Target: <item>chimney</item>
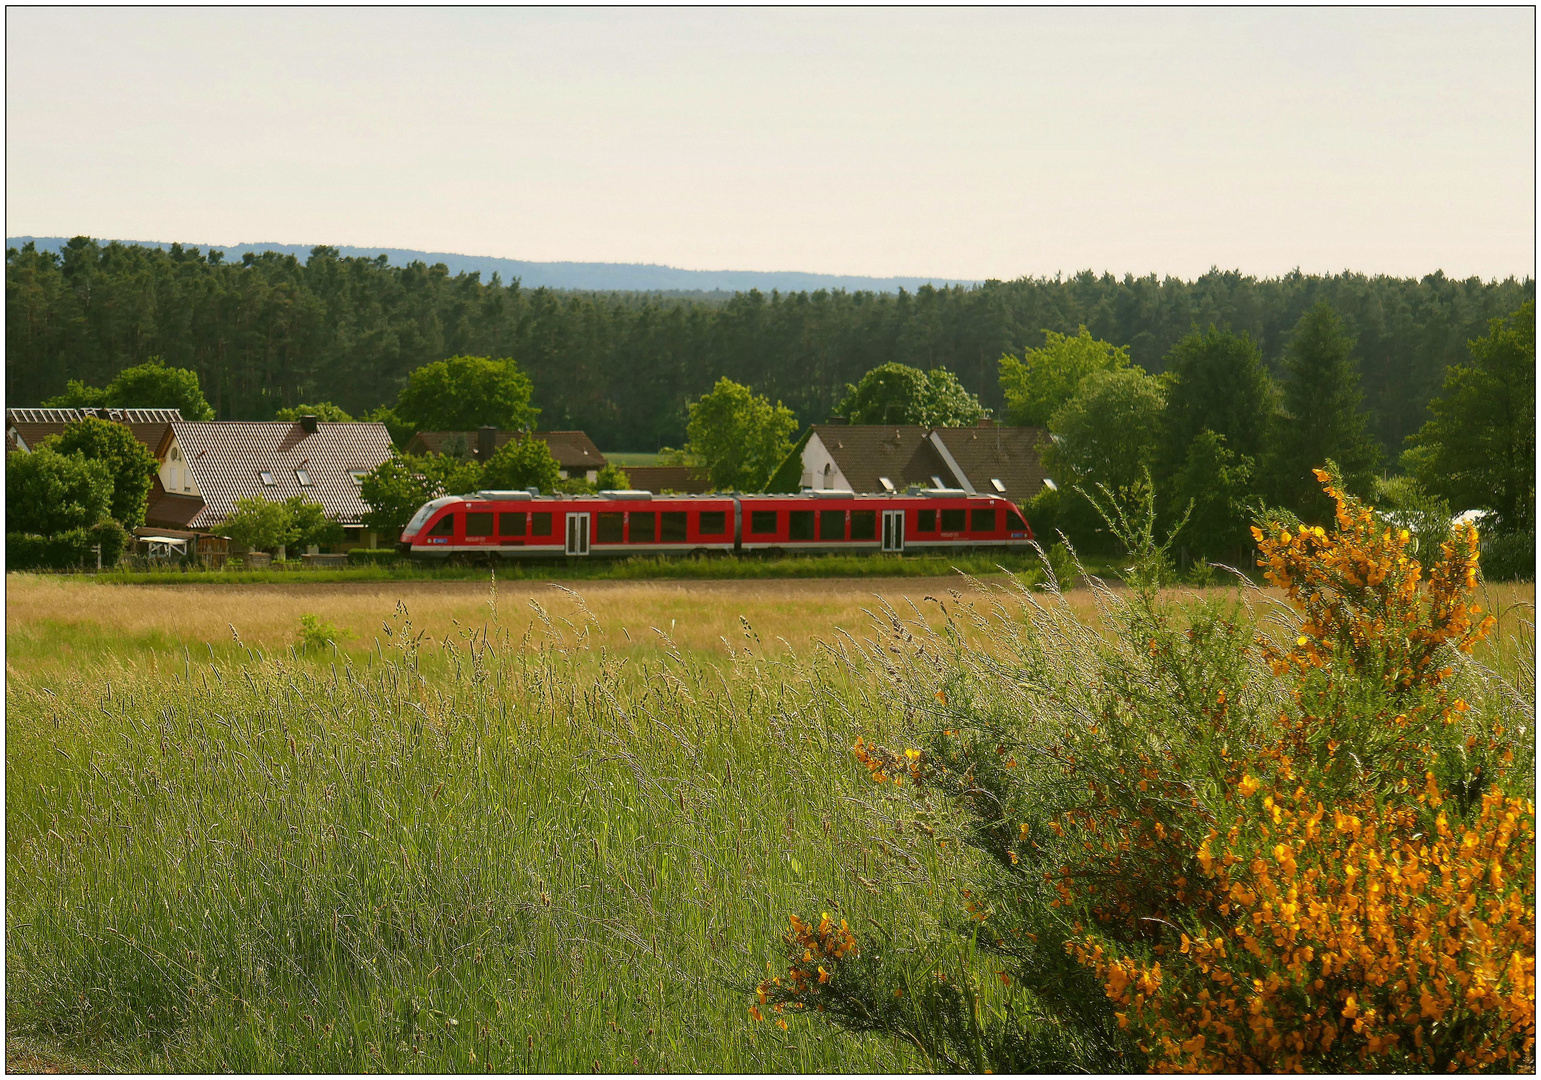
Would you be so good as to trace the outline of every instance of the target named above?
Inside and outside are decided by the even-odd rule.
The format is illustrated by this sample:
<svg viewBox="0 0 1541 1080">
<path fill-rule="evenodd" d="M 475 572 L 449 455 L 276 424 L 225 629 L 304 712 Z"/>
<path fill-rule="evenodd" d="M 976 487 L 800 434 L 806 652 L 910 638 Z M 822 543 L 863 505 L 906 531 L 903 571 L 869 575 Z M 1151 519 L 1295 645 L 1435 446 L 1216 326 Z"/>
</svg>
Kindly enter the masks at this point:
<svg viewBox="0 0 1541 1080">
<path fill-rule="evenodd" d="M 480 461 L 484 463 L 490 459 L 495 452 L 498 429 L 493 426 L 483 426 L 478 429 L 478 437 L 477 456 Z"/>
<path fill-rule="evenodd" d="M 845 425 L 849 424 L 849 418 L 842 416 L 830 415 L 825 423 L 828 425 Z"/>
<path fill-rule="evenodd" d="M 990 428 L 995 426 L 995 420 L 989 416 L 984 416 L 979 419 L 978 423 L 978 427 L 983 428 Z"/>
<path fill-rule="evenodd" d="M 313 434 L 317 432 L 318 424 L 317 417 L 312 414 L 305 414 L 300 417 L 300 423 L 304 431 L 308 434 Z"/>
</svg>

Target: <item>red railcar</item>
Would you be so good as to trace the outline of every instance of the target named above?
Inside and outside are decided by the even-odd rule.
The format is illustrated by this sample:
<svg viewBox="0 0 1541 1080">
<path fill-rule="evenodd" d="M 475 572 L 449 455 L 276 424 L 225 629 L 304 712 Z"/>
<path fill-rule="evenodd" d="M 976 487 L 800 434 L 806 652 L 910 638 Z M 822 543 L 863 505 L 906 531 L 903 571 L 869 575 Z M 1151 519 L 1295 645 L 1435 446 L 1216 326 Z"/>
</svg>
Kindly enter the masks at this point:
<svg viewBox="0 0 1541 1080">
<path fill-rule="evenodd" d="M 656 495 L 643 491 L 612 491 L 595 495 L 545 496 L 525 491 L 490 491 L 436 499 L 421 507 L 401 535 L 398 548 L 417 557 L 476 556 L 518 558 L 708 552 L 889 552 L 971 549 L 1025 549 L 1034 535 L 1018 509 L 1006 499 L 956 490 L 936 489 L 902 494 L 864 495 L 832 491 L 779 494 Z"/>
</svg>

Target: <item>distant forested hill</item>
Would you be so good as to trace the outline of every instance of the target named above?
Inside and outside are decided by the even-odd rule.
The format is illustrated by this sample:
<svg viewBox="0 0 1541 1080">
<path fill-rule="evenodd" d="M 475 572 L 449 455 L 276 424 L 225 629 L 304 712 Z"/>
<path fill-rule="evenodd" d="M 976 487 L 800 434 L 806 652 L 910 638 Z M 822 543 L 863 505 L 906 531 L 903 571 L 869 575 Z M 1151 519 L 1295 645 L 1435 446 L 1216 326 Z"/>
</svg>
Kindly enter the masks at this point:
<svg viewBox="0 0 1541 1080">
<path fill-rule="evenodd" d="M 101 386 L 118 370 L 155 355 L 197 371 L 221 418 L 266 418 L 285 405 L 329 399 L 356 414 L 393 399 L 407 371 L 455 353 L 514 357 L 535 381 L 542 426 L 584 428 L 606 449 L 648 450 L 684 441 L 685 405 L 724 375 L 786 402 L 803 422 L 823 420 L 847 384 L 884 361 L 951 368 L 988 406 L 1001 406 L 997 358 L 1041 342 L 1044 328 L 1070 333 L 1083 323 L 1099 338 L 1129 346 L 1135 362 L 1159 372 L 1172 344 L 1194 327 L 1215 326 L 1251 333 L 1276 371 L 1286 335 L 1307 306 L 1326 298 L 1353 331 L 1376 435 L 1393 455 L 1422 421 L 1447 365 L 1467 357 L 1466 342 L 1534 295 L 1534 281 L 1449 280 L 1438 272 L 1417 280 L 1352 274 L 1262 279 L 1215 271 L 1193 280 L 1081 275 L 887 293 L 860 291 L 743 292 L 715 299 L 618 293 L 579 293 L 494 283 L 419 262 L 395 267 L 385 258 L 346 258 L 332 248 L 317 247 L 305 261 L 274 251 L 228 260 L 176 246 L 163 249 L 76 240 L 57 253 L 9 249 L 6 264 L 6 392 L 12 405 L 34 404 L 76 377 Z"/>
<path fill-rule="evenodd" d="M 923 285 L 972 284 L 943 278 L 850 276 L 789 271 L 690 270 L 655 264 L 545 262 L 401 249 L 339 246 L 334 249 L 340 257 L 375 259 L 383 255 L 391 266 L 404 267 L 418 261 L 428 266 L 443 264 L 451 274 L 478 273 L 489 282 L 496 273 L 505 283 L 518 279 L 525 288 L 545 287 L 563 290 L 728 293 L 753 289 L 787 291 L 836 289 L 896 292 L 902 287 L 912 291 Z M 306 259 L 315 245 L 256 243 L 202 249 L 221 251 L 226 261 L 239 261 L 249 254 L 276 253 Z M 61 252 L 70 238 L 21 236 L 7 238 L 7 247 L 20 248 L 31 242 L 40 251 Z M 117 241 L 126 244 L 170 250 L 171 243 L 144 241 Z"/>
</svg>

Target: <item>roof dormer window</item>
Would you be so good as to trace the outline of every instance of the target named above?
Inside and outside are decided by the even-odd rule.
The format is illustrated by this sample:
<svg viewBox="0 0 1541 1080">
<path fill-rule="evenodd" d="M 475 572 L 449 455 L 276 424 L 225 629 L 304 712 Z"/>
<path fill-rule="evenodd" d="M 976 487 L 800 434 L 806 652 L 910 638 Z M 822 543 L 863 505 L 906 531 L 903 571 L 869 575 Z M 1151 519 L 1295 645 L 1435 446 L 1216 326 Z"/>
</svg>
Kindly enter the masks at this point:
<svg viewBox="0 0 1541 1080">
<path fill-rule="evenodd" d="M 261 471 L 258 476 L 264 486 L 274 486 L 275 481 L 272 473 L 267 471 Z"/>
<path fill-rule="evenodd" d="M 1005 493 L 1006 487 L 1000 479 L 996 478 L 991 478 L 990 483 L 998 493 Z"/>
<path fill-rule="evenodd" d="M 295 469 L 295 475 L 300 486 L 305 487 L 313 486 L 311 478 L 307 470 L 303 469 Z"/>
</svg>

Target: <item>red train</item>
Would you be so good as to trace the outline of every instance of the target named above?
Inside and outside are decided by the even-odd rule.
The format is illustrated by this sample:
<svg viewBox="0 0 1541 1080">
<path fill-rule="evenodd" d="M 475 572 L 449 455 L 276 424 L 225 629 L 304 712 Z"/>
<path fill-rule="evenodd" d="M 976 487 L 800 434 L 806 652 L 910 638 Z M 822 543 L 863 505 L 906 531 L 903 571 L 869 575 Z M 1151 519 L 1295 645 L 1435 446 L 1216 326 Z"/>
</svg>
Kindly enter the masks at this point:
<svg viewBox="0 0 1541 1080">
<path fill-rule="evenodd" d="M 1025 549 L 1034 535 L 1018 509 L 1005 498 L 932 488 L 904 494 L 864 495 L 832 491 L 774 494 L 655 495 L 645 491 L 610 491 L 596 495 L 544 496 L 528 491 L 487 491 L 435 499 L 422 506 L 402 532 L 398 548 L 418 558 L 459 556 L 516 558 L 661 553 L 748 552 L 890 552 L 971 549 Z"/>
</svg>

